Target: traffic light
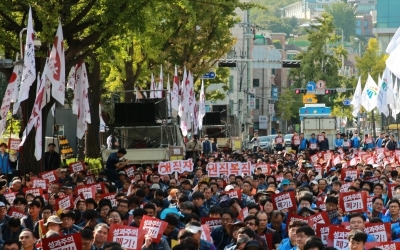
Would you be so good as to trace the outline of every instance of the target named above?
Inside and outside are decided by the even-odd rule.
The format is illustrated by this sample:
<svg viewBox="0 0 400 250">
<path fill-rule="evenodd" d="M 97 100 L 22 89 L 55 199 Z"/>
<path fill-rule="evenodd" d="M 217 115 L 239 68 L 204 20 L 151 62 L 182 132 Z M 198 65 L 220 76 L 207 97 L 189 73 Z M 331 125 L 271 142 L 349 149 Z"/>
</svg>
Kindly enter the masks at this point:
<svg viewBox="0 0 400 250">
<path fill-rule="evenodd" d="M 229 67 L 231 68 L 236 67 L 236 62 L 234 61 L 222 61 L 218 62 L 218 67 Z"/>
<path fill-rule="evenodd" d="M 325 92 L 325 94 L 336 94 L 337 92 L 337 90 L 335 89 L 326 89 Z"/>
<path fill-rule="evenodd" d="M 302 94 L 307 93 L 307 90 L 306 89 L 296 88 L 295 90 L 295 94 Z"/>
<path fill-rule="evenodd" d="M 298 60 L 283 60 L 282 63 L 282 67 L 285 68 L 300 68 L 300 62 L 302 61 Z"/>
</svg>

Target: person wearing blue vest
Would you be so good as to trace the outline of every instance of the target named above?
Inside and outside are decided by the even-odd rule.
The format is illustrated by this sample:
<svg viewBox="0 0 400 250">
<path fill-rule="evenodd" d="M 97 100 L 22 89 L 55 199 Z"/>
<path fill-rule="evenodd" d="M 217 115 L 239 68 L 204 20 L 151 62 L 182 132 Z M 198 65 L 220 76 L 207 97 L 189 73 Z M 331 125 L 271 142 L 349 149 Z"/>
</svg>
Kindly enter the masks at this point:
<svg viewBox="0 0 400 250">
<path fill-rule="evenodd" d="M 5 143 L 1 143 L 0 146 L 0 174 L 2 175 L 6 175 L 9 182 L 12 178 L 12 172 L 10 160 L 9 153 L 5 152 L 7 148 L 7 144 Z"/>
<path fill-rule="evenodd" d="M 315 138 L 315 133 L 313 133 L 312 132 L 311 137 L 308 141 L 308 146 L 310 154 L 311 155 L 315 154 L 317 152 L 318 148 L 318 141 L 316 137 Z"/>
<path fill-rule="evenodd" d="M 308 143 L 307 139 L 304 138 L 304 134 L 302 133 L 300 133 L 300 144 L 298 149 L 300 150 L 298 151 L 305 151 L 307 149 L 307 145 Z"/>
<path fill-rule="evenodd" d="M 357 132 L 356 131 L 353 135 L 353 137 L 351 139 L 351 148 L 358 149 L 359 149 L 361 145 L 360 146 L 361 142 L 360 144 L 361 140 L 360 137 L 359 137 Z"/>
<path fill-rule="evenodd" d="M 207 155 L 211 153 L 212 151 L 212 144 L 209 140 L 208 135 L 205 135 L 204 140 L 202 143 L 202 148 L 203 154 Z"/>
<path fill-rule="evenodd" d="M 338 149 L 343 147 L 343 138 L 342 140 L 341 135 L 342 134 L 338 133 L 337 132 L 336 137 L 334 141 L 334 144 L 335 150 L 339 150 Z"/>
<path fill-rule="evenodd" d="M 371 134 L 365 134 L 364 143 L 363 150 L 374 149 L 375 145 L 374 144 L 373 138 Z"/>
<path fill-rule="evenodd" d="M 375 144 L 377 148 L 383 147 L 385 140 L 385 135 L 384 133 L 380 133 L 380 136 L 376 139 Z"/>
</svg>

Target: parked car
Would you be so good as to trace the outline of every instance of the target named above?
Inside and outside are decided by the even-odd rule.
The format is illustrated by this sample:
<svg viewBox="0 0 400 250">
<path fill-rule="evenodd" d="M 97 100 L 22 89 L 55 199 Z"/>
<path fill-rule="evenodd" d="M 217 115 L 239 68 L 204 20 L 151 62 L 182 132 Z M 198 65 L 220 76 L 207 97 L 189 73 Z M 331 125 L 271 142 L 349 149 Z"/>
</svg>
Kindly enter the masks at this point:
<svg viewBox="0 0 400 250">
<path fill-rule="evenodd" d="M 286 147 L 290 147 L 291 145 L 291 140 L 293 136 L 293 134 L 285 134 L 284 138 L 285 146 Z"/>
<path fill-rule="evenodd" d="M 273 151 L 274 147 L 274 141 L 277 135 L 278 134 L 273 134 L 271 135 L 265 136 L 261 136 L 259 137 L 260 141 L 260 148 L 264 150 L 268 150 L 266 151 L 269 152 Z"/>
</svg>

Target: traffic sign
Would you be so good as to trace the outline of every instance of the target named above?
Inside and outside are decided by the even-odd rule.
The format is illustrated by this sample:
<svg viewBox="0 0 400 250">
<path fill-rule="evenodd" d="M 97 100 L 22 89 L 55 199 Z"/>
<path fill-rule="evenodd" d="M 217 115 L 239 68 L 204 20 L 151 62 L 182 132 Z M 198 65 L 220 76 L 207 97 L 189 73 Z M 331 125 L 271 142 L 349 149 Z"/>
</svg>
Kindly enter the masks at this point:
<svg viewBox="0 0 400 250">
<path fill-rule="evenodd" d="M 209 72 L 205 74 L 200 77 L 202 79 L 215 79 L 216 75 L 215 72 Z"/>
<path fill-rule="evenodd" d="M 347 99 L 344 99 L 343 101 L 343 105 L 348 106 L 351 104 L 351 100 Z"/>
<path fill-rule="evenodd" d="M 317 103 L 318 101 L 316 96 L 314 95 L 316 94 L 307 94 L 303 95 L 303 102 L 304 104 L 308 104 Z"/>
<path fill-rule="evenodd" d="M 325 81 L 321 80 L 318 80 L 316 83 L 316 88 L 319 89 L 325 89 L 326 84 Z"/>
<path fill-rule="evenodd" d="M 314 91 L 316 88 L 316 83 L 312 81 L 311 81 L 307 83 L 307 90 L 310 91 Z"/>
</svg>

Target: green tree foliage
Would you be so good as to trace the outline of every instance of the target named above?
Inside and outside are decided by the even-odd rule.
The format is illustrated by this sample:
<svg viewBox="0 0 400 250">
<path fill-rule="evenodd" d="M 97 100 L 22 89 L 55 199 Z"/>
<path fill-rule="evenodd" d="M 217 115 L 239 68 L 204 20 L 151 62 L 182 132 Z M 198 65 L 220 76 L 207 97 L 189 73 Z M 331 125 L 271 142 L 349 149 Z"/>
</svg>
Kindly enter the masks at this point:
<svg viewBox="0 0 400 250">
<path fill-rule="evenodd" d="M 355 34 L 355 25 L 356 17 L 353 9 L 350 5 L 343 2 L 336 2 L 325 7 L 326 12 L 332 16 L 333 16 L 333 22 L 336 27 L 339 28 L 336 32 L 341 35 L 341 28 L 343 31 L 345 40 L 349 40 L 350 36 L 354 36 Z"/>
<path fill-rule="evenodd" d="M 324 13 L 321 19 L 317 20 L 322 24 L 319 26 L 314 26 L 307 30 L 310 45 L 307 50 L 298 54 L 297 59 L 301 61 L 301 67 L 297 69 L 291 69 L 289 76 L 294 83 L 295 86 L 305 88 L 307 83 L 308 82 L 322 80 L 326 82 L 326 88 L 332 88 L 345 87 L 343 77 L 339 75 L 339 71 L 341 63 L 341 58 L 339 52 L 344 53 L 344 50 L 333 46 L 338 43 L 339 37 L 334 34 L 335 27 L 332 22 L 332 18 L 329 14 Z M 328 106 L 332 106 L 334 105 L 333 101 L 337 95 L 319 95 L 318 99 L 320 103 L 324 103 Z"/>
<path fill-rule="evenodd" d="M 375 38 L 369 38 L 368 45 L 362 57 L 356 57 L 356 66 L 359 70 L 361 77 L 363 85 L 366 81 L 369 73 L 377 83 L 379 74 L 383 74 L 382 73 L 386 67 L 385 62 L 388 56 L 389 55 L 380 52 L 378 40 Z"/>
<path fill-rule="evenodd" d="M 280 117 L 285 120 L 292 121 L 296 120 L 299 121 L 299 109 L 302 105 L 302 95 L 299 95 L 295 94 L 294 88 L 285 88 L 287 89 L 283 89 L 281 94 L 277 103 L 278 114 L 280 114 Z"/>
</svg>

